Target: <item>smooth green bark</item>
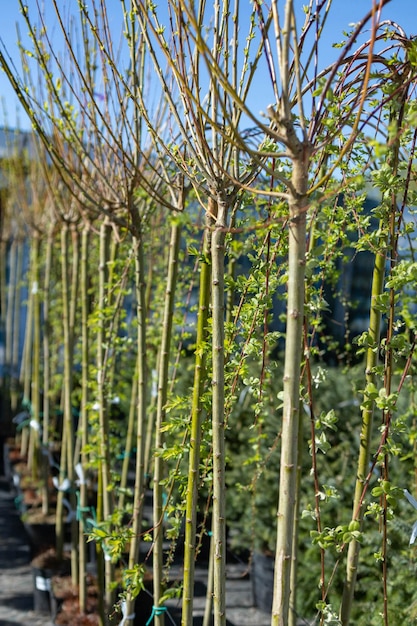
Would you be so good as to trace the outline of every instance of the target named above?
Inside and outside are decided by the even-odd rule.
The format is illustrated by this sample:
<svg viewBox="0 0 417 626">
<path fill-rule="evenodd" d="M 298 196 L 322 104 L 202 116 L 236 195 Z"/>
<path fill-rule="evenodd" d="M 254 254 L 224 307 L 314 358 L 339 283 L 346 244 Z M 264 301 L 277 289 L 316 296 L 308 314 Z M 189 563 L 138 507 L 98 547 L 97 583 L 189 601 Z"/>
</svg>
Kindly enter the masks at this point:
<svg viewBox="0 0 417 626">
<path fill-rule="evenodd" d="M 88 270 L 90 234 L 89 226 L 87 225 L 83 228 L 81 244 L 81 271 L 80 288 L 81 310 L 81 395 L 80 418 L 80 441 L 79 502 L 80 521 L 79 526 L 79 601 L 81 611 L 85 611 L 87 596 L 86 582 L 87 562 L 87 546 L 86 529 L 83 520 L 87 511 L 88 499 L 86 477 L 84 473 L 88 462 L 88 456 L 86 452 L 86 447 L 88 443 L 88 414 L 89 386 L 89 333 L 88 324 L 89 308 L 88 285 L 89 274 Z"/>
<path fill-rule="evenodd" d="M 41 327 L 39 281 L 39 268 L 40 240 L 39 233 L 35 232 L 32 237 L 31 248 L 31 257 L 30 280 L 30 296 L 32 300 L 33 320 L 33 341 L 31 355 L 32 355 L 31 397 L 30 395 L 31 407 L 30 434 L 28 458 L 28 465 L 32 470 L 32 475 L 35 480 L 39 478 L 40 464 L 41 425 L 40 414 L 40 392 L 41 370 Z"/>
<path fill-rule="evenodd" d="M 395 226 L 396 200 L 395 193 L 385 192 L 382 196 L 382 201 L 390 205 L 390 214 L 388 220 L 381 218 L 378 227 L 380 234 L 375 256 L 372 280 L 368 337 L 369 346 L 366 351 L 365 374 L 365 389 L 360 437 L 360 442 L 352 512 L 352 520 L 359 521 L 362 529 L 365 511 L 364 499 L 371 455 L 371 440 L 373 433 L 373 418 L 375 405 L 372 399 L 367 396 L 366 388 L 377 383 L 375 371 L 379 358 L 379 350 L 381 327 L 381 309 L 378 305 L 378 299 L 384 291 L 384 280 L 388 249 L 389 225 L 392 225 L 391 239 L 395 239 Z M 346 573 L 340 610 L 340 619 L 343 626 L 349 626 L 353 605 L 360 550 L 360 543 L 354 538 L 349 544 L 347 556 Z M 388 159 L 393 173 L 397 175 L 400 155 L 400 136 L 407 91 L 407 86 L 400 101 L 399 111 L 395 101 L 390 115 L 391 149 Z"/>
<path fill-rule="evenodd" d="M 114 509 L 110 475 L 111 465 L 109 444 L 108 386 L 106 360 L 107 344 L 107 317 L 105 311 L 107 304 L 107 294 L 109 278 L 109 251 L 111 239 L 111 226 L 107 220 L 103 220 L 100 230 L 99 286 L 98 303 L 97 355 L 97 400 L 99 419 L 99 469 L 101 476 L 101 496 L 102 508 L 98 513 L 104 522 L 110 520 Z M 106 612 L 110 612 L 114 599 L 114 592 L 111 588 L 114 576 L 114 567 L 112 561 L 104 554 L 104 560 L 105 606 Z"/>
<path fill-rule="evenodd" d="M 363 494 L 365 485 L 365 481 L 369 471 L 370 452 L 374 408 L 373 404 L 362 409 L 362 423 L 360 437 L 360 443 L 353 506 L 353 519 L 363 522 L 364 510 Z M 386 257 L 386 239 L 379 244 L 379 250 L 376 255 L 373 274 L 372 285 L 369 332 L 369 337 L 373 345 L 379 343 L 381 320 L 381 311 L 376 305 L 376 298 L 383 292 Z M 344 584 L 340 615 L 341 622 L 345 626 L 349 624 L 353 602 L 354 590 L 356 581 L 360 547 L 359 542 L 354 539 L 349 544 L 347 559 L 346 579 Z M 366 353 L 366 359 L 365 380 L 367 385 L 376 382 L 374 369 L 378 362 L 378 352 L 369 346 Z"/>
<path fill-rule="evenodd" d="M 224 368 L 225 356 L 224 352 L 225 292 L 224 284 L 225 262 L 225 237 L 227 218 L 227 204 L 222 197 L 217 200 L 217 216 L 211 240 L 212 284 L 212 427 L 213 449 L 213 533 L 214 551 L 213 592 L 214 626 L 226 626 L 226 587 L 225 583 L 226 573 L 226 518 L 225 495 L 225 375 Z"/>
<path fill-rule="evenodd" d="M 71 292 L 70 283 L 69 258 L 70 251 L 69 238 L 69 226 L 68 222 L 63 222 L 61 229 L 61 265 L 62 299 L 63 349 L 63 430 L 60 469 L 60 480 L 68 479 L 70 487 L 70 501 L 71 507 L 74 511 L 76 507 L 74 484 L 75 476 L 74 467 L 74 429 L 72 409 L 73 364 L 72 360 L 73 350 L 70 322 L 70 296 Z M 63 503 L 63 491 L 58 491 L 56 530 L 57 542 L 56 546 L 58 557 L 63 557 L 64 537 L 63 518 L 64 514 Z M 71 570 L 73 581 L 77 585 L 78 579 L 78 536 L 74 522 L 71 529 Z"/>
<path fill-rule="evenodd" d="M 199 283 L 199 296 L 193 389 L 192 396 L 190 442 L 188 465 L 187 496 L 185 518 L 185 533 L 182 620 L 182 626 L 192 626 L 193 622 L 194 578 L 196 551 L 197 520 L 200 461 L 201 427 L 203 417 L 202 413 L 201 398 L 206 377 L 206 351 L 204 346 L 207 336 L 207 322 L 210 299 L 210 288 L 211 266 L 210 262 L 211 246 L 211 236 L 210 227 L 212 220 L 208 217 L 204 238 Z M 210 209 L 211 214 L 215 213 Z"/>
<path fill-rule="evenodd" d="M 137 321 L 138 326 L 137 339 L 137 405 L 136 438 L 136 453 L 135 476 L 132 529 L 132 537 L 130 545 L 128 566 L 131 571 L 138 564 L 142 529 L 142 514 L 145 485 L 145 470 L 144 459 L 145 429 L 147 421 L 147 377 L 146 334 L 147 325 L 146 316 L 146 276 L 142 224 L 138 208 L 132 207 L 131 212 L 134 232 L 133 241 L 133 251 L 135 259 L 135 282 Z M 128 616 L 134 614 L 135 601 L 132 592 L 128 590 L 126 602 L 126 612 Z"/>
<path fill-rule="evenodd" d="M 15 278 L 11 283 L 14 294 L 12 297 L 12 305 L 10 311 L 12 316 L 11 329 L 11 335 L 5 335 L 9 337 L 11 345 L 11 359 L 6 361 L 9 365 L 9 379 L 11 399 L 11 407 L 13 411 L 17 410 L 19 398 L 19 382 L 18 377 L 20 340 L 21 336 L 20 329 L 20 325 L 22 306 L 23 259 L 25 248 L 25 242 L 18 237 L 16 243 Z M 30 361 L 30 340 L 27 344 L 25 339 L 25 350 L 26 362 Z M 30 379 L 30 372 L 26 381 L 27 386 Z M 28 306 L 28 311 L 31 311 L 31 302 Z M 31 315 L 29 315 L 29 320 L 28 324 L 30 323 Z M 29 398 L 29 395 L 23 397 Z M 14 247 L 12 242 L 12 249 Z M 13 265 L 13 258 L 11 262 Z"/>
<path fill-rule="evenodd" d="M 288 136 L 293 148 L 293 169 L 292 182 L 294 192 L 290 195 L 288 235 L 289 239 L 287 299 L 287 316 L 283 387 L 283 401 L 279 495 L 277 518 L 277 539 L 275 561 L 274 592 L 271 622 L 271 626 L 287 626 L 289 619 L 289 608 L 291 592 L 291 570 L 295 562 L 294 540 L 298 477 L 297 476 L 300 429 L 300 384 L 301 364 L 303 356 L 302 343 L 302 329 L 304 314 L 307 194 L 309 149 L 307 144 L 299 143 L 294 132 Z"/>
<path fill-rule="evenodd" d="M 166 414 L 165 408 L 168 394 L 168 383 L 173 317 L 178 269 L 178 257 L 180 246 L 181 229 L 179 223 L 175 221 L 175 213 L 174 221 L 171 228 L 165 297 L 158 371 L 157 405 L 155 429 L 155 450 L 162 450 L 164 439 L 162 427 Z M 162 481 L 164 477 L 164 459 L 157 454 L 154 460 L 154 499 L 153 504 L 154 526 L 154 552 L 153 565 L 154 587 L 154 606 L 158 607 L 163 606 L 162 601 L 164 592 L 163 577 L 163 490 Z M 165 622 L 164 612 L 155 614 L 154 619 L 155 626 L 164 626 Z"/>
</svg>

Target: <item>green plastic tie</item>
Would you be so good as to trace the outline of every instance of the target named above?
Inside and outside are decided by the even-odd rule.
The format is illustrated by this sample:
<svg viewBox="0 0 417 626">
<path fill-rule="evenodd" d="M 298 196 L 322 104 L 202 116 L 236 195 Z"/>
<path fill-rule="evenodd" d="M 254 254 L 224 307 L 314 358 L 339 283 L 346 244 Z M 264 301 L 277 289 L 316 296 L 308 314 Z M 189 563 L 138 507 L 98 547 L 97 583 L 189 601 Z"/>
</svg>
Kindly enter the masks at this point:
<svg viewBox="0 0 417 626">
<path fill-rule="evenodd" d="M 77 517 L 77 521 L 81 521 L 83 528 L 87 532 L 96 527 L 97 527 L 96 514 L 94 507 L 92 506 L 81 507 L 80 500 L 80 496 L 79 491 L 76 492 L 77 504 L 77 511 L 76 509 Z M 92 517 L 84 517 L 89 514 Z"/>
</svg>

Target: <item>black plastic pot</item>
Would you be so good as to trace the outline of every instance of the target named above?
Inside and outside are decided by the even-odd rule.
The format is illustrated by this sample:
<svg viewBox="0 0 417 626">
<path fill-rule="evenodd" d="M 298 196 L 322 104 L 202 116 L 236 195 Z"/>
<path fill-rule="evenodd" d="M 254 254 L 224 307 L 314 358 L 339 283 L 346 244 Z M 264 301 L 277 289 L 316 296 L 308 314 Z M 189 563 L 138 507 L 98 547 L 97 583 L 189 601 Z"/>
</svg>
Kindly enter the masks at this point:
<svg viewBox="0 0 417 626">
<path fill-rule="evenodd" d="M 153 580 L 145 580 L 144 585 L 145 588 L 138 595 L 135 602 L 135 611 L 134 626 L 146 626 L 149 620 L 152 613 L 153 601 Z"/>
<path fill-rule="evenodd" d="M 30 550 L 33 557 L 47 549 L 53 547 L 56 541 L 55 528 L 55 524 L 45 523 L 30 523 L 23 519 L 23 525 L 27 534 Z"/>
<path fill-rule="evenodd" d="M 33 589 L 34 611 L 42 613 L 50 613 L 50 598 L 51 580 L 53 573 L 51 570 L 44 570 L 36 567 L 32 567 Z"/>
<path fill-rule="evenodd" d="M 274 557 L 271 555 L 258 552 L 254 552 L 252 558 L 251 571 L 251 575 L 254 605 L 262 611 L 269 613 L 271 612 L 273 599 L 274 571 Z"/>
<path fill-rule="evenodd" d="M 58 574 L 65 575 L 69 573 L 70 569 L 70 561 L 68 557 L 58 560 L 55 554 L 55 550 L 52 548 L 38 555 L 31 563 L 33 582 L 33 591 L 34 607 L 35 611 L 42 613 L 51 613 L 51 587 L 52 577 Z"/>
</svg>

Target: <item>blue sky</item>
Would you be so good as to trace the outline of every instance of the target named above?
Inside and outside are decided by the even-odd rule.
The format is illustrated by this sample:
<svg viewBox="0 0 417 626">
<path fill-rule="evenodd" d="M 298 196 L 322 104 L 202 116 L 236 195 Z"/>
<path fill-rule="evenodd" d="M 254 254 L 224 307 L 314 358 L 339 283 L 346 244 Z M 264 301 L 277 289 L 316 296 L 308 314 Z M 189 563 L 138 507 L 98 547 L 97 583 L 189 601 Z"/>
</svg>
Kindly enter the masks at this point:
<svg viewBox="0 0 417 626">
<path fill-rule="evenodd" d="M 358 21 L 372 5 L 372 0 L 333 0 L 332 10 L 327 28 L 324 45 L 329 61 L 337 57 L 337 51 L 332 51 L 331 43 L 343 40 L 343 31 L 349 29 L 349 24 Z M 16 43 L 16 22 L 21 22 L 18 0 L 8 0 L 1 3 L 0 37 L 2 41 L 2 48 L 4 45 L 20 69 L 20 63 Z M 405 30 L 408 35 L 417 34 L 417 0 L 392 0 L 384 9 L 384 17 L 395 21 Z M 16 126 L 17 113 L 20 109 L 16 98 L 4 73 L 0 71 L 0 94 L 4 105 L 0 109 L 0 126 L 4 125 L 5 121 L 3 109 L 7 111 L 9 126 Z M 107 4 L 111 21 L 116 24 L 120 24 L 120 0 L 108 0 Z M 54 14 L 51 0 L 39 0 L 46 8 L 51 19 L 49 28 L 53 28 Z M 65 12 L 72 3 L 77 6 L 76 0 L 58 0 L 58 5 L 64 7 Z M 29 8 L 35 16 L 36 8 L 36 0 L 25 0 Z M 24 128 L 29 127 L 24 115 L 20 112 L 20 126 Z M 300 11 L 307 0 L 299 0 Z M 21 26 L 23 37 L 26 31 L 25 26 Z M 250 0 L 241 0 L 242 7 Z M 165 0 L 161 0 L 158 4 L 162 8 Z"/>
</svg>

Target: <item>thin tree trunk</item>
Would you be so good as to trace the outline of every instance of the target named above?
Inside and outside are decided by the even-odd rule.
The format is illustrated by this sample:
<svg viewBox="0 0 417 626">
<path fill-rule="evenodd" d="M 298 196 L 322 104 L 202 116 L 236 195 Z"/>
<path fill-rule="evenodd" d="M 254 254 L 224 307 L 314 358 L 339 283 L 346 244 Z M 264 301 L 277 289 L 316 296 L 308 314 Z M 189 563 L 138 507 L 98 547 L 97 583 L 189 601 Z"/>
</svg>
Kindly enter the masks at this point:
<svg viewBox="0 0 417 626">
<path fill-rule="evenodd" d="M 27 299 L 23 350 L 20 368 L 20 376 L 18 380 L 17 372 L 11 376 L 11 406 L 13 411 L 17 407 L 18 390 L 19 382 L 23 389 L 22 406 L 27 410 L 30 416 L 31 410 L 30 398 L 31 394 L 32 358 L 33 328 L 33 301 L 30 288 L 30 279 L 26 275 Z M 20 326 L 18 318 L 22 312 L 19 295 L 20 291 L 19 282 L 23 276 L 17 276 L 16 296 L 14 302 L 15 316 L 13 322 L 13 354 L 19 354 L 20 334 Z M 28 452 L 29 442 L 29 427 L 25 427 L 22 431 L 21 448 L 21 453 L 24 457 Z M 12 355 L 12 364 L 16 357 Z M 19 311 L 16 317 L 17 308 Z M 25 254 L 24 247 L 22 253 Z M 24 243 L 19 245 L 25 245 Z"/>
<path fill-rule="evenodd" d="M 128 481 L 128 475 L 132 452 L 134 436 L 134 430 L 136 422 L 137 406 L 137 361 L 136 359 L 135 372 L 132 381 L 130 403 L 126 439 L 121 474 L 119 495 L 117 507 L 121 510 L 123 510 L 125 506 L 126 493 Z"/>
<path fill-rule="evenodd" d="M 137 359 L 137 369 L 138 373 L 137 388 L 138 405 L 137 410 L 136 453 L 135 480 L 132 528 L 132 539 L 130 545 L 128 569 L 133 569 L 138 562 L 139 556 L 142 531 L 142 513 L 145 482 L 144 477 L 144 440 L 146 420 L 147 398 L 147 391 L 146 387 L 147 381 L 146 336 L 146 308 L 145 301 L 146 295 L 144 251 L 143 247 L 141 218 L 134 208 L 132 212 L 135 220 L 135 235 L 133 239 L 133 246 L 135 257 L 135 284 L 137 308 L 137 321 L 138 325 L 137 346 L 138 350 Z M 130 617 L 134 612 L 135 599 L 130 591 L 128 591 L 126 602 L 126 614 Z"/>
<path fill-rule="evenodd" d="M 214 585 L 214 546 L 213 535 L 211 534 L 210 540 L 210 544 L 209 563 L 207 573 L 207 585 L 206 594 L 205 607 L 202 626 L 211 626 L 212 624 L 213 601 Z"/>
<path fill-rule="evenodd" d="M 43 292 L 43 365 L 43 396 L 42 439 L 42 445 L 44 450 L 44 454 L 42 459 L 43 475 L 43 485 L 42 502 L 43 512 L 46 516 L 49 511 L 48 481 L 49 469 L 49 458 L 48 451 L 51 436 L 50 429 L 50 383 L 51 379 L 50 370 L 50 337 L 51 333 L 50 320 L 50 290 L 52 263 L 53 239 L 54 224 L 51 223 L 48 233 L 45 256 L 44 267 Z"/>
<path fill-rule="evenodd" d="M 13 310 L 12 333 L 10 337 L 11 345 L 10 378 L 11 407 L 15 411 L 18 405 L 19 389 L 19 369 L 20 347 L 21 334 L 20 327 L 22 307 L 23 270 L 23 265 L 25 250 L 25 240 L 17 241 L 16 254 L 16 274 L 13 288 L 14 290 L 13 305 L 12 312 Z"/>
<path fill-rule="evenodd" d="M 289 606 L 291 591 L 291 572 L 294 556 L 294 525 L 297 496 L 297 472 L 300 429 L 299 409 L 301 363 L 302 359 L 302 328 L 304 312 L 305 278 L 307 187 L 308 177 L 308 158 L 303 158 L 307 151 L 304 146 L 299 146 L 304 154 L 298 154 L 293 163 L 292 183 L 295 193 L 289 200 L 289 231 L 287 320 L 283 388 L 284 392 L 281 447 L 279 498 L 277 518 L 277 538 L 275 562 L 274 593 L 271 626 L 287 626 L 289 617 Z"/>
<path fill-rule="evenodd" d="M 64 360 L 63 397 L 63 443 L 61 453 L 61 465 L 60 472 L 61 480 L 67 476 L 70 487 L 69 497 L 72 510 L 76 510 L 76 505 L 74 485 L 75 474 L 74 467 L 74 430 L 72 408 L 73 364 L 72 360 L 73 350 L 71 333 L 70 306 L 69 265 L 69 223 L 63 222 L 61 233 L 61 258 L 62 292 L 63 324 Z M 72 523 L 71 534 L 71 572 L 74 585 L 78 583 L 78 533 L 75 518 Z M 58 493 L 57 514 L 57 551 L 60 557 L 63 551 L 63 494 L 61 489 Z"/>
<path fill-rule="evenodd" d="M 112 344 L 116 340 L 120 327 L 121 313 L 123 306 L 124 293 L 123 289 L 126 285 L 127 281 L 127 271 L 122 272 L 122 277 L 116 275 L 115 263 L 119 252 L 119 242 L 117 237 L 112 236 L 110 241 L 108 263 L 108 274 L 106 290 L 106 307 L 112 309 L 113 313 L 107 332 L 108 338 L 106 342 L 107 348 L 105 351 L 106 369 L 106 378 L 107 400 L 108 406 L 110 411 L 110 405 L 114 398 L 114 379 L 117 363 L 117 359 L 112 357 Z M 116 283 L 120 281 L 117 289 L 115 289 Z M 125 269 L 130 266 L 127 263 Z"/>
<path fill-rule="evenodd" d="M 211 276 L 209 259 L 211 252 L 211 233 L 210 228 L 212 221 L 208 215 L 204 239 L 200 272 L 199 293 L 199 304 L 197 322 L 197 329 L 194 374 L 191 414 L 191 426 L 189 458 L 187 497 L 186 502 L 185 525 L 184 572 L 182 614 L 182 626 L 192 626 L 193 618 L 194 575 L 196 552 L 197 519 L 200 455 L 202 411 L 201 400 L 206 374 L 206 356 L 204 345 L 207 335 L 207 322 L 210 299 L 210 280 Z M 209 213 L 214 215 L 214 203 L 210 199 L 209 206 Z"/>
<path fill-rule="evenodd" d="M 362 526 L 364 512 L 363 507 L 363 492 L 365 480 L 369 472 L 370 450 L 373 420 L 374 404 L 366 406 L 362 411 L 362 424 L 360 438 L 361 445 L 359 451 L 353 507 L 353 520 L 359 520 Z M 369 332 L 370 340 L 373 344 L 379 343 L 381 320 L 381 312 L 379 307 L 375 306 L 377 297 L 383 292 L 386 257 L 385 249 L 386 239 L 384 244 L 380 241 L 375 259 L 372 284 Z M 347 566 L 340 615 L 341 622 L 345 626 L 349 625 L 353 600 L 360 549 L 360 543 L 353 539 L 349 544 L 347 559 Z M 369 347 L 366 353 L 366 364 L 365 375 L 366 385 L 375 384 L 375 376 L 374 369 L 378 362 L 378 352 Z M 385 225 L 381 224 L 382 230 Z"/>
<path fill-rule="evenodd" d="M 18 237 L 14 237 L 11 242 L 9 253 L 9 281 L 7 287 L 7 304 L 5 326 L 5 373 L 10 395 L 10 403 L 11 409 L 14 413 L 18 407 L 19 369 L 20 317 L 22 305 L 20 295 L 22 287 L 21 282 L 22 278 L 21 273 L 22 258 L 25 243 L 19 242 Z M 28 430 L 26 427 L 22 430 L 21 439 L 21 451 L 22 455 L 27 454 L 28 436 Z M 23 397 L 23 406 L 27 409 L 27 403 Z M 20 376 L 23 377 L 23 365 L 21 365 Z M 24 346 L 26 346 L 26 333 L 25 331 L 24 342 Z M 22 356 L 22 363 L 24 358 L 25 352 Z"/>
<path fill-rule="evenodd" d="M 227 203 L 220 197 L 217 203 L 217 217 L 211 241 L 212 283 L 212 389 L 213 474 L 213 530 L 214 552 L 214 593 L 213 597 L 214 619 L 214 626 L 226 626 L 226 590 L 225 581 L 226 549 L 225 474 L 225 426 L 224 403 L 225 394 L 224 389 L 225 382 L 224 375 L 224 337 L 225 293 L 224 284 L 225 262 L 225 234 L 227 219 Z"/>
<path fill-rule="evenodd" d="M 101 223 L 100 234 L 99 286 L 98 308 L 97 357 L 97 401 L 99 417 L 99 445 L 101 481 L 102 513 L 102 519 L 105 521 L 110 519 L 113 511 L 113 500 L 110 488 L 111 481 L 110 476 L 110 470 L 109 429 L 108 400 L 106 384 L 107 371 L 105 362 L 106 342 L 106 330 L 107 326 L 105 310 L 107 305 L 106 296 L 108 285 L 108 268 L 111 227 L 106 219 Z M 104 560 L 105 568 L 105 602 L 106 610 L 110 611 L 114 597 L 114 592 L 111 588 L 114 575 L 114 567 L 110 559 L 105 556 Z"/>
<path fill-rule="evenodd" d="M 71 269 L 71 284 L 70 289 L 69 312 L 69 326 L 73 352 L 74 352 L 75 330 L 77 306 L 77 299 L 79 283 L 79 270 L 80 256 L 79 252 L 80 245 L 78 229 L 76 224 L 71 224 L 70 232 L 71 236 L 71 262 L 72 260 Z"/>
<path fill-rule="evenodd" d="M 152 379 L 150 383 L 151 391 L 151 396 L 149 400 L 149 405 L 147 411 L 147 421 L 144 432 L 144 473 L 146 480 L 146 485 L 149 482 L 152 474 L 154 457 L 152 453 L 153 451 L 154 429 L 157 395 L 156 384 L 157 370 L 153 368 L 151 375 Z M 146 296 L 146 302 L 149 303 L 149 293 Z"/>
<path fill-rule="evenodd" d="M 34 479 L 39 478 L 40 448 L 40 443 L 41 439 L 40 432 L 41 427 L 40 412 L 40 391 L 41 369 L 41 328 L 39 286 L 39 263 L 40 241 L 39 233 L 35 232 L 32 237 L 30 277 L 30 289 L 32 302 L 33 318 L 33 335 L 32 358 L 31 397 L 31 416 L 29 436 L 30 435 L 28 461 L 28 466 L 32 468 L 32 475 Z"/>
<path fill-rule="evenodd" d="M 17 296 L 17 254 L 18 244 L 17 239 L 14 238 L 11 242 L 8 254 L 9 260 L 9 278 L 7 286 L 6 301 L 5 324 L 5 365 L 8 379 L 10 381 L 12 373 L 11 369 L 12 365 L 13 341 L 14 336 L 13 331 L 13 322 L 15 311 L 14 301 Z"/>
<path fill-rule="evenodd" d="M 155 429 L 155 450 L 161 450 L 164 442 L 164 438 L 162 430 L 162 424 L 165 418 L 165 407 L 167 399 L 169 366 L 172 331 L 172 325 L 178 269 L 178 257 L 180 246 L 181 229 L 174 214 L 169 247 L 168 270 L 162 326 L 162 334 L 159 358 L 157 407 Z M 154 605 L 156 609 L 161 606 L 161 599 L 164 593 L 163 584 L 163 493 L 162 482 L 164 475 L 164 462 L 161 456 L 156 455 L 154 461 L 154 500 L 153 504 L 154 526 L 154 552 L 153 565 L 154 587 Z M 156 611 L 154 622 L 155 626 L 165 626 L 165 613 Z M 181 207 L 185 203 L 181 200 Z"/>
<path fill-rule="evenodd" d="M 30 397 L 31 371 L 31 355 L 33 336 L 32 329 L 33 321 L 32 300 L 29 285 L 28 287 L 25 329 L 23 352 L 21 364 L 20 375 L 19 381 L 23 388 L 23 404 L 28 405 L 29 407 Z M 16 321 L 14 321 L 13 332 L 14 332 Z M 14 307 L 18 306 L 15 302 Z M 19 281 L 20 277 L 16 279 Z"/>
<path fill-rule="evenodd" d="M 88 456 L 86 449 L 88 442 L 88 420 L 89 380 L 89 336 L 88 325 L 89 307 L 88 284 L 88 257 L 90 234 L 89 226 L 87 224 L 82 232 L 81 251 L 81 274 L 80 287 L 81 309 L 81 395 L 80 418 L 81 442 L 81 467 L 79 473 L 80 484 L 79 503 L 80 520 L 79 527 L 79 599 L 81 612 L 85 612 L 86 604 L 87 546 L 86 535 L 86 529 L 83 522 L 84 513 L 88 512 L 87 487 L 84 472 L 88 462 Z"/>
<path fill-rule="evenodd" d="M 298 452 L 296 478 L 296 498 L 294 510 L 294 520 L 293 543 L 292 552 L 293 550 L 293 558 L 291 570 L 290 585 L 290 602 L 289 609 L 288 626 L 297 626 L 298 621 L 297 617 L 296 594 L 298 574 L 298 552 L 299 530 L 300 498 L 300 492 L 302 473 L 302 463 L 303 445 L 304 443 L 302 435 L 302 411 L 299 409 L 299 433 Z"/>
<path fill-rule="evenodd" d="M 366 384 L 365 391 L 365 400 L 362 411 L 362 423 L 360 437 L 360 443 L 352 515 L 352 521 L 359 521 L 361 529 L 363 524 L 364 514 L 364 487 L 369 468 L 373 427 L 374 401 L 366 397 L 366 387 L 376 384 L 375 368 L 378 362 L 378 351 L 374 348 L 380 343 L 381 317 L 381 310 L 378 304 L 378 298 L 383 292 L 388 240 L 387 225 L 387 220 L 382 218 L 379 223 L 378 231 L 382 234 L 379 239 L 374 265 L 371 293 L 369 331 L 369 346 L 366 352 L 365 377 Z M 340 611 L 340 619 L 343 626 L 349 626 L 353 603 L 360 549 L 360 543 L 354 538 L 349 544 L 347 557 L 346 574 Z M 393 175 L 397 175 L 400 149 L 400 131 L 404 113 L 404 109 L 407 93 L 407 86 L 403 94 L 400 111 L 396 110 L 396 104 L 390 116 L 391 141 L 387 144 L 392 146 L 388 159 Z M 393 205 L 391 210 L 396 211 L 396 199 L 389 192 L 382 195 Z"/>
</svg>

